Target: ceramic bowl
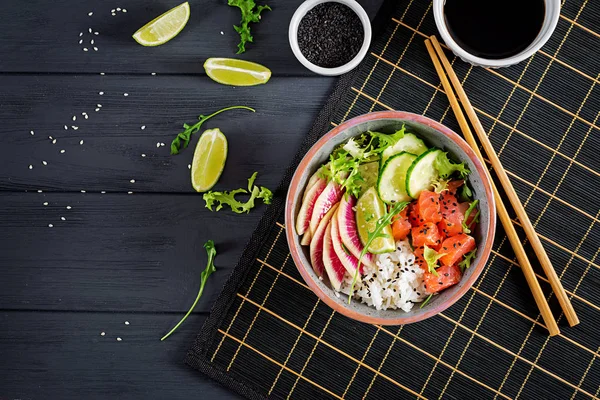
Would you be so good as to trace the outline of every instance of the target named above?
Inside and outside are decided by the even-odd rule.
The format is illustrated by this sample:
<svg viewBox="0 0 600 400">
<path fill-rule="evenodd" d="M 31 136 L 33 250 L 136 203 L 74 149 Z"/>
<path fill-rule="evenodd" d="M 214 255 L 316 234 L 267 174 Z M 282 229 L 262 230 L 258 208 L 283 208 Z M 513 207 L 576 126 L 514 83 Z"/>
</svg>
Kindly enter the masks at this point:
<svg viewBox="0 0 600 400">
<path fill-rule="evenodd" d="M 305 0 L 298 8 L 291 19 L 288 32 L 290 45 L 293 52 L 298 61 L 308 69 L 318 74 L 328 76 L 334 76 L 341 75 L 357 67 L 366 55 L 370 45 L 372 34 L 371 24 L 368 16 L 366 12 L 356 0 Z M 298 29 L 300 22 L 306 13 L 318 5 L 327 2 L 335 2 L 343 4 L 352 9 L 358 16 L 363 26 L 364 36 L 362 47 L 354 58 L 347 63 L 341 66 L 333 68 L 325 68 L 314 64 L 305 57 L 300 50 L 298 42 Z"/>
<path fill-rule="evenodd" d="M 314 144 L 301 161 L 293 176 L 287 195 L 285 214 L 286 235 L 292 257 L 300 273 L 307 284 L 318 297 L 334 310 L 348 317 L 367 323 L 389 325 L 397 325 L 417 322 L 438 314 L 456 302 L 468 291 L 486 265 L 493 243 L 496 221 L 495 205 L 489 175 L 467 143 L 458 135 L 450 129 L 435 121 L 420 115 L 397 111 L 384 111 L 362 115 L 341 124 L 330 131 Z M 480 221 L 474 233 L 478 246 L 477 256 L 469 269 L 467 269 L 460 283 L 449 288 L 433 298 L 422 309 L 416 304 L 409 313 L 400 310 L 379 310 L 354 300 L 349 305 L 347 296 L 337 294 L 318 278 L 311 266 L 308 248 L 300 245 L 300 238 L 295 231 L 295 222 L 300 206 L 305 185 L 310 177 L 328 158 L 333 149 L 350 138 L 361 134 L 369 130 L 390 133 L 399 129 L 404 125 L 410 131 L 421 137 L 428 145 L 437 147 L 449 153 L 450 157 L 457 161 L 465 162 L 471 171 L 468 181 L 475 198 L 480 201 Z"/>
</svg>

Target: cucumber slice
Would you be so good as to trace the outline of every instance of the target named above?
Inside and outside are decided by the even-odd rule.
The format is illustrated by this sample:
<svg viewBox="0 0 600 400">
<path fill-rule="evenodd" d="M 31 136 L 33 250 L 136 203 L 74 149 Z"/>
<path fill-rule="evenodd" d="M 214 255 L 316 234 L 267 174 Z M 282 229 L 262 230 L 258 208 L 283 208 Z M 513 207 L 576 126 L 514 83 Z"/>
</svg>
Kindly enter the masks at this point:
<svg viewBox="0 0 600 400">
<path fill-rule="evenodd" d="M 360 183 L 360 195 L 364 194 L 365 191 L 371 187 L 376 186 L 379 174 L 379 162 L 376 161 L 362 164 L 358 168 L 358 170 L 364 180 L 364 181 Z"/>
<path fill-rule="evenodd" d="M 399 153 L 403 152 L 407 152 L 418 156 L 422 154 L 428 150 L 427 146 L 425 145 L 423 141 L 415 135 L 411 133 L 406 133 L 401 139 L 392 146 L 385 149 L 382 154 L 381 165 L 384 165 L 387 160 L 392 156 Z"/>
<path fill-rule="evenodd" d="M 423 190 L 428 190 L 432 188 L 432 183 L 439 178 L 438 172 L 434 165 L 437 158 L 442 152 L 440 149 L 432 148 L 427 151 L 414 160 L 407 173 L 406 188 L 408 195 L 416 199 Z"/>
<path fill-rule="evenodd" d="M 406 152 L 401 153 L 391 156 L 385 163 L 381 171 L 377 184 L 377 190 L 382 201 L 389 204 L 395 202 L 408 201 L 412 199 L 408 194 L 406 188 L 406 181 L 407 173 L 413 162 L 417 159 L 416 155 Z"/>
</svg>

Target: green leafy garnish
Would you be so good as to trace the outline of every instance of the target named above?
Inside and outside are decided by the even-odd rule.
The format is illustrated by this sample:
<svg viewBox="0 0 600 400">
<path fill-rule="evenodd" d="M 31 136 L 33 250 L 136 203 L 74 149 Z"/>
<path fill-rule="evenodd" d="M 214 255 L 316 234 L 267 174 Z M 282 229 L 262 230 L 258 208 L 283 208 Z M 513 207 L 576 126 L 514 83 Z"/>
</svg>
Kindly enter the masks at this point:
<svg viewBox="0 0 600 400">
<path fill-rule="evenodd" d="M 441 193 L 448 190 L 448 184 L 450 180 L 438 179 L 432 183 L 432 184 L 436 193 Z"/>
<path fill-rule="evenodd" d="M 329 181 L 333 180 L 336 183 L 342 187 L 347 195 L 355 195 L 357 198 L 360 192 L 361 184 L 364 180 L 361 175 L 358 168 L 361 162 L 358 158 L 351 157 L 347 151 L 343 150 L 337 153 L 337 155 L 331 155 L 329 163 L 321 167 L 320 172 L 321 177 L 325 178 Z"/>
<path fill-rule="evenodd" d="M 186 319 L 191 313 L 202 295 L 205 286 L 208 278 L 212 273 L 216 271 L 214 264 L 214 259 L 216 255 L 216 249 L 212 240 L 208 240 L 204 245 L 204 247 L 207 251 L 208 259 L 207 265 L 205 269 L 201 274 L 201 280 L 199 290 L 196 298 L 194 302 L 188 311 L 184 316 L 167 334 L 163 336 L 160 340 L 163 341 L 171 335 Z"/>
<path fill-rule="evenodd" d="M 471 190 L 468 186 L 466 182 L 465 182 L 463 186 L 460 187 L 459 192 L 459 200 L 462 202 L 471 202 L 473 198 L 473 195 Z"/>
<path fill-rule="evenodd" d="M 438 172 L 440 178 L 444 179 L 448 179 L 454 172 L 458 172 L 461 178 L 465 178 L 470 172 L 464 163 L 454 163 L 448 158 L 447 153 L 441 152 L 434 162 L 434 166 Z"/>
<path fill-rule="evenodd" d="M 255 207 L 255 199 L 262 199 L 264 204 L 270 204 L 272 200 L 273 196 L 272 192 L 267 188 L 253 185 L 257 175 L 256 171 L 248 180 L 248 190 L 242 188 L 230 191 L 231 192 L 215 192 L 209 191 L 202 196 L 206 203 L 206 207 L 213 212 L 212 208 L 215 202 L 219 203 L 214 211 L 218 211 L 222 209 L 225 204 L 230 206 L 231 210 L 236 213 L 240 214 L 245 212 L 248 213 L 251 209 Z M 250 193 L 250 198 L 245 202 L 241 202 L 235 199 L 235 195 L 240 194 L 247 194 Z"/>
<path fill-rule="evenodd" d="M 424 302 L 421 303 L 420 308 L 422 308 L 427 304 L 428 304 L 432 297 L 433 297 L 433 293 L 431 293 Z"/>
<path fill-rule="evenodd" d="M 180 132 L 172 142 L 170 147 L 171 151 L 171 155 L 175 155 L 180 153 L 182 146 L 184 149 L 188 147 L 192 134 L 198 132 L 203 123 L 214 116 L 225 111 L 236 109 L 245 109 L 254 112 L 256 111 L 254 109 L 246 106 L 231 106 L 217 111 L 207 116 L 201 115 L 198 117 L 199 121 L 193 125 L 183 124 L 184 130 L 183 132 Z"/>
<path fill-rule="evenodd" d="M 428 268 L 428 272 L 434 274 L 435 276 L 439 276 L 438 271 L 437 273 L 436 269 L 438 265 L 438 260 L 447 253 L 439 253 L 425 245 L 424 248 L 423 256 L 427 264 Z"/>
<path fill-rule="evenodd" d="M 467 221 L 469 216 L 473 210 L 477 207 L 477 205 L 479 202 L 479 200 L 475 200 L 469 204 L 469 206 L 465 212 L 463 221 L 462 222 L 463 233 L 467 234 L 471 233 L 470 227 L 466 225 L 466 221 Z M 479 214 L 477 214 L 474 219 L 475 222 L 475 220 Z"/>
<path fill-rule="evenodd" d="M 397 131 L 393 134 L 387 134 L 376 132 L 370 131 L 368 132 L 371 136 L 376 138 L 379 140 L 379 144 L 378 148 L 382 151 L 386 148 L 395 145 L 398 141 L 404 137 L 405 133 L 405 126 L 403 125 L 401 129 Z"/>
<path fill-rule="evenodd" d="M 251 34 L 249 26 L 250 23 L 258 23 L 261 18 L 261 12 L 264 10 L 272 10 L 268 5 L 256 6 L 255 1 L 253 0 L 228 0 L 228 5 L 238 7 L 241 12 L 241 20 L 239 26 L 233 26 L 240 36 L 240 42 L 238 45 L 237 55 L 246 52 L 245 45 L 248 42 L 253 42 L 253 37 Z"/>
<path fill-rule="evenodd" d="M 466 254 L 461 262 L 460 261 L 458 265 L 460 268 L 462 273 L 463 272 L 470 267 L 472 261 L 476 256 L 477 249 L 474 249 L 474 250 Z"/>
<path fill-rule="evenodd" d="M 393 205 L 391 209 L 380 218 L 379 218 L 373 231 L 368 233 L 368 238 L 361 253 L 360 252 L 359 260 L 356 271 L 354 275 L 349 294 L 348 303 L 350 304 L 352 296 L 354 292 L 354 287 L 357 281 L 363 257 L 365 256 L 374 240 L 378 238 L 387 238 L 389 235 L 382 233 L 383 229 L 391 224 L 392 219 L 404 209 L 410 202 L 398 202 Z"/>
</svg>

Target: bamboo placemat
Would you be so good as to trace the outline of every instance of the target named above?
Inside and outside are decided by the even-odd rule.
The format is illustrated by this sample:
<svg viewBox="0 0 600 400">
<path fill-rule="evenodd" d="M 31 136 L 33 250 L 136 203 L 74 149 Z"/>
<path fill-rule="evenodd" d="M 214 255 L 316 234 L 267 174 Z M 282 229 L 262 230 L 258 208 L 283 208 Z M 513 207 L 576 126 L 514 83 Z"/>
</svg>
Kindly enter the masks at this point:
<svg viewBox="0 0 600 400">
<path fill-rule="evenodd" d="M 484 399 L 493 398 L 564 399 L 597 398 L 600 391 L 600 335 L 597 329 L 600 323 L 600 260 L 600 202 L 597 197 L 600 192 L 600 62 L 600 3 L 586 0 L 566 0 L 555 34 L 539 53 L 519 65 L 497 70 L 477 68 L 450 57 L 458 74 L 513 183 L 582 321 L 579 326 L 569 329 L 552 295 L 548 294 L 563 332 L 557 337 L 548 336 L 513 253 L 500 225 L 489 263 L 474 287 L 456 304 L 438 316 L 416 324 L 386 328 L 356 322 L 334 313 L 305 286 L 290 257 L 283 226 L 283 198 L 293 169 L 309 146 L 334 125 L 366 112 L 393 109 L 422 113 L 460 132 L 422 40 L 436 32 L 430 1 L 402 0 L 383 16 L 385 26 L 358 71 L 342 78 L 283 181 L 274 204 L 265 215 L 185 361 L 248 398 L 368 398 L 373 399 L 430 398 Z M 540 268 L 537 273 L 545 291 L 550 288 Z M 518 219 L 513 221 L 524 238 Z"/>
</svg>

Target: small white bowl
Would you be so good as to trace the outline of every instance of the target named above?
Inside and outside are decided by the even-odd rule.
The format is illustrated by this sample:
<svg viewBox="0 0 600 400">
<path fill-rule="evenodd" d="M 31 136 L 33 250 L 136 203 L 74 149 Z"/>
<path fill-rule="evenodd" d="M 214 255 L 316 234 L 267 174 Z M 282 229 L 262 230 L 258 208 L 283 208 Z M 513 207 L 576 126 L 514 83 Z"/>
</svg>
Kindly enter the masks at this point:
<svg viewBox="0 0 600 400">
<path fill-rule="evenodd" d="M 532 43 L 525 49 L 521 52 L 513 56 L 501 59 L 487 59 L 475 56 L 469 53 L 459 46 L 453 39 L 448 30 L 444 16 L 444 7 L 446 0 L 433 0 L 433 8 L 434 16 L 437 28 L 445 44 L 452 50 L 455 55 L 459 57 L 464 61 L 476 66 L 495 68 L 506 67 L 516 64 L 530 57 L 542 47 L 550 37 L 554 31 L 558 21 L 560 13 L 560 0 L 545 0 L 545 4 L 546 10 L 543 24 L 538 35 Z M 483 1 L 493 1 L 491 0 L 480 0 Z"/>
<path fill-rule="evenodd" d="M 359 3 L 355 0 L 305 0 L 298 8 L 292 17 L 289 27 L 289 40 L 292 51 L 298 60 L 308 69 L 320 75 L 333 76 L 341 75 L 355 68 L 364 58 L 369 48 L 372 36 L 371 24 L 368 15 Z M 318 66 L 312 63 L 304 56 L 300 50 L 298 42 L 298 29 L 300 22 L 305 15 L 309 11 L 317 5 L 325 2 L 335 2 L 343 4 L 351 8 L 358 16 L 363 26 L 364 36 L 363 44 L 357 55 L 347 63 L 341 66 L 334 68 L 326 68 Z"/>
</svg>

